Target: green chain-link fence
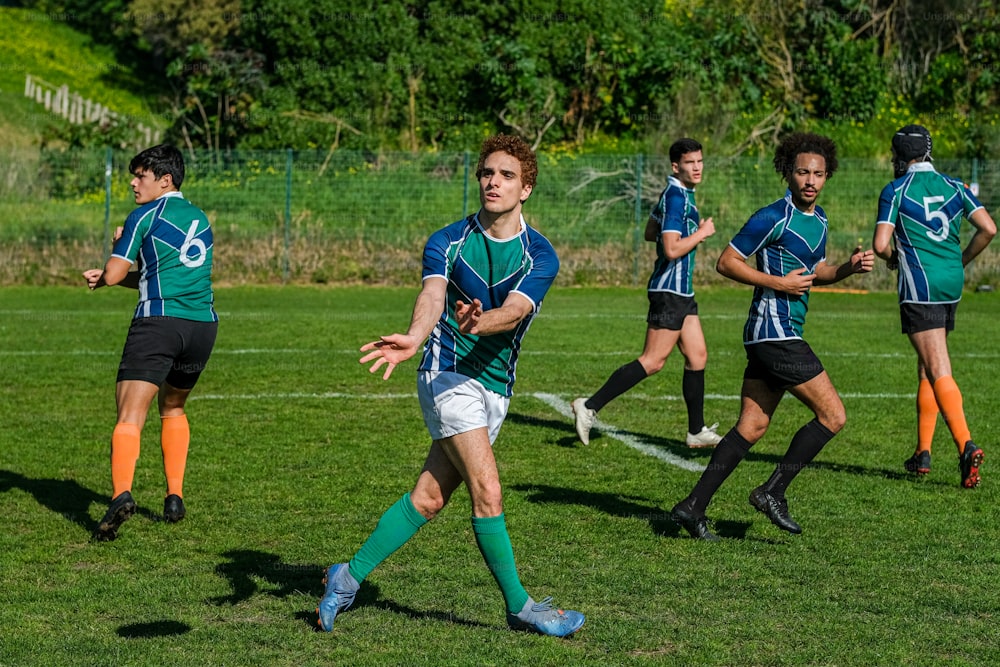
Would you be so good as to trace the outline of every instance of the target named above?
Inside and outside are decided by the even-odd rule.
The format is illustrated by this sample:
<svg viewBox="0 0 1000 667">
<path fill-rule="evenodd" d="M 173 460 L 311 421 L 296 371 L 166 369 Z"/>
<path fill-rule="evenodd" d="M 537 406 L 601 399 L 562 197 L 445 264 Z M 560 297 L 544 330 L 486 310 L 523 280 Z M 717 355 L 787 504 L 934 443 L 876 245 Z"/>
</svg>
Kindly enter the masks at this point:
<svg viewBox="0 0 1000 667">
<path fill-rule="evenodd" d="M 361 282 L 415 285 L 419 279 L 421 246 L 432 231 L 478 209 L 478 184 L 474 176 L 477 153 L 436 153 L 426 154 L 288 150 L 187 154 L 187 176 L 181 191 L 209 214 L 216 232 L 216 280 L 224 282 Z M 134 206 L 126 167 L 132 154 L 107 150 L 45 152 L 23 150 L 8 152 L 9 169 L 0 184 L 0 259 L 4 259 L 3 282 L 63 282 L 77 279 L 79 270 L 105 261 L 112 231 Z M 562 262 L 559 284 L 643 284 L 654 259 L 653 245 L 642 241 L 642 229 L 670 170 L 665 156 L 619 155 L 561 156 L 539 155 L 539 180 L 523 211 L 527 220 L 554 243 Z M 697 198 L 701 215 L 714 218 L 718 234 L 700 247 L 696 280 L 703 284 L 720 280 L 714 271 L 715 258 L 752 212 L 782 196 L 786 188 L 767 159 L 718 160 L 709 155 Z M 841 158 L 839 171 L 828 183 L 820 200 L 832 223 L 828 251 L 831 261 L 839 261 L 860 241 L 870 244 L 880 190 L 892 177 L 888 161 Z M 992 211 L 1000 197 L 1000 162 L 937 160 L 938 170 L 977 184 L 982 202 Z M 990 248 L 969 270 L 969 282 L 992 281 L 999 273 Z M 892 276 L 879 272 L 856 280 L 859 285 L 875 289 L 892 288 Z"/>
</svg>

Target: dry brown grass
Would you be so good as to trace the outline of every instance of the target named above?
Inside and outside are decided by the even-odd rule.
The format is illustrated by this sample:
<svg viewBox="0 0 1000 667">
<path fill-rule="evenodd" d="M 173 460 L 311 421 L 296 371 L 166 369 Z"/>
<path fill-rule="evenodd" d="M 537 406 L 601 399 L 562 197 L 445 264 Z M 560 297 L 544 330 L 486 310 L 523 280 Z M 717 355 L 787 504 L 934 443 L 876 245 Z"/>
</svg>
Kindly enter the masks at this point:
<svg viewBox="0 0 1000 667">
<path fill-rule="evenodd" d="M 422 242 L 405 247 L 388 246 L 359 239 L 347 240 L 295 238 L 291 240 L 286 251 L 283 235 L 253 238 L 230 239 L 216 244 L 214 275 L 217 285 L 265 284 L 398 285 L 418 285 L 420 279 Z M 82 285 L 81 271 L 102 265 L 104 253 L 97 241 L 65 240 L 46 245 L 0 244 L 0 285 Z M 561 263 L 557 286 L 644 286 L 654 259 L 651 244 L 645 244 L 638 254 L 621 244 L 609 244 L 587 247 L 556 245 Z M 1000 285 L 1000 254 L 988 249 L 967 271 L 967 286 L 971 289 L 984 285 Z M 713 269 L 721 248 L 707 247 L 698 250 L 695 286 L 732 284 Z M 895 274 L 886 270 L 881 262 L 877 262 L 875 271 L 868 275 L 851 277 L 841 287 L 876 291 L 895 289 Z M 845 259 L 848 251 L 830 251 L 831 262 Z"/>
</svg>

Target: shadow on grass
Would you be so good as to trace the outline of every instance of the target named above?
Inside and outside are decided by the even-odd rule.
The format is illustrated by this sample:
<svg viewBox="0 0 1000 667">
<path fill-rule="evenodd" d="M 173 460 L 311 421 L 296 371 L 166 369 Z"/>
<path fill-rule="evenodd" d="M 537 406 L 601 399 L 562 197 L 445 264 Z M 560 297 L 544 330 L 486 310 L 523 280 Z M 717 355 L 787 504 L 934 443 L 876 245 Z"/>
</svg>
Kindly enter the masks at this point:
<svg viewBox="0 0 1000 667">
<path fill-rule="evenodd" d="M 97 529 L 98 521 L 91 518 L 88 511 L 91 504 L 96 503 L 106 508 L 111 502 L 111 497 L 96 492 L 81 485 L 74 480 L 48 479 L 35 479 L 7 470 L 0 470 L 0 493 L 16 488 L 31 494 L 40 505 L 78 525 L 91 534 Z M 140 508 L 138 513 L 152 520 L 161 518 L 149 510 Z"/>
<path fill-rule="evenodd" d="M 687 446 L 685 441 L 671 438 L 666 438 L 643 433 L 634 432 L 619 428 L 614 429 L 613 434 L 603 430 L 598 426 L 594 426 L 591 432 L 591 444 L 603 437 L 615 440 L 616 435 L 635 440 L 644 444 L 661 448 L 680 458 L 695 460 L 700 459 L 706 459 L 711 456 L 712 448 L 691 448 Z M 548 419 L 511 412 L 507 415 L 506 422 L 529 426 L 546 428 L 556 431 L 564 431 L 568 433 L 565 437 L 561 437 L 554 443 L 561 447 L 570 448 L 587 448 L 578 439 L 573 422 L 565 419 Z"/>
<path fill-rule="evenodd" d="M 178 621 L 163 620 L 143 623 L 135 623 L 123 626 L 117 630 L 117 634 L 121 637 L 128 639 L 142 639 L 172 636 L 177 636 L 188 633 L 192 628 L 188 624 Z"/>
<path fill-rule="evenodd" d="M 615 429 L 614 434 L 610 434 L 595 426 L 591 435 L 591 444 L 603 437 L 614 439 L 618 435 L 633 439 L 646 445 L 658 448 L 684 460 L 710 460 L 713 451 L 712 447 L 693 448 L 686 446 L 686 441 L 630 431 L 623 429 Z M 524 425 L 548 428 L 557 431 L 567 431 L 569 435 L 559 438 L 555 444 L 567 448 L 587 448 L 579 442 L 573 423 L 562 419 L 546 419 L 515 413 L 509 413 L 507 418 L 510 422 Z M 880 468 L 870 468 L 856 465 L 813 461 L 808 467 L 861 476 L 876 477 L 893 480 L 914 480 L 914 475 L 903 471 Z M 745 457 L 745 461 L 770 463 L 776 465 L 782 460 L 784 453 L 765 453 L 751 449 Z"/>
<path fill-rule="evenodd" d="M 318 600 L 322 595 L 324 589 L 322 583 L 325 567 L 317 564 L 306 564 L 284 563 L 279 555 L 253 550 L 230 550 L 221 555 L 228 560 L 217 565 L 215 569 L 216 573 L 228 580 L 233 591 L 230 595 L 211 598 L 207 601 L 215 605 L 235 604 L 242 602 L 259 593 L 281 598 L 303 591 L 314 593 Z M 260 581 L 265 582 L 269 587 L 261 588 Z"/>
<path fill-rule="evenodd" d="M 221 554 L 228 560 L 216 566 L 215 570 L 219 575 L 228 579 L 233 590 L 232 595 L 210 598 L 208 602 L 215 605 L 237 604 L 259 593 L 281 598 L 296 594 L 306 593 L 315 596 L 317 605 L 325 591 L 322 581 L 326 567 L 314 564 L 284 563 L 279 555 L 255 550 L 232 550 Z M 453 612 L 422 611 L 401 605 L 391 600 L 380 600 L 380 588 L 366 581 L 361 584 L 353 606 L 345 614 L 362 607 L 371 607 L 405 615 L 415 619 L 432 620 L 472 627 L 487 627 L 491 626 L 458 617 Z M 314 609 L 298 611 L 294 617 L 320 632 Z M 273 587 L 268 588 L 258 585 L 259 580 Z"/>
</svg>

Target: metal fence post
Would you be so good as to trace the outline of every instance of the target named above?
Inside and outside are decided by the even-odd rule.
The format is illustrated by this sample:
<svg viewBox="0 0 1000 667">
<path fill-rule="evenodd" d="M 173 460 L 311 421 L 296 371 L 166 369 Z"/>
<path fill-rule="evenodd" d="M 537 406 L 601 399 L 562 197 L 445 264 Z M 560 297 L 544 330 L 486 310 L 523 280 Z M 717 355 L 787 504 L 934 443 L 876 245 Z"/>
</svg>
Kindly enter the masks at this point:
<svg viewBox="0 0 1000 667">
<path fill-rule="evenodd" d="M 641 153 L 636 156 L 636 184 L 635 186 L 636 192 L 634 207 L 633 250 L 633 285 L 638 285 L 639 277 L 639 251 L 642 241 L 641 223 L 643 210 L 642 205 L 642 188 L 644 157 Z"/>
<path fill-rule="evenodd" d="M 288 282 L 290 275 L 290 235 L 291 213 L 292 178 L 293 156 L 293 150 L 289 147 L 286 151 L 286 191 L 284 217 L 284 250 L 283 273 L 283 282 Z"/>
<path fill-rule="evenodd" d="M 107 147 L 105 151 L 105 201 L 104 224 L 104 242 L 105 254 L 104 261 L 106 262 L 110 253 L 112 237 L 110 223 L 110 212 L 112 192 L 113 160 L 113 153 L 111 148 Z"/>
<path fill-rule="evenodd" d="M 467 149 L 464 153 L 464 164 L 463 187 L 463 194 L 462 219 L 468 216 L 469 184 L 470 160 L 470 153 Z"/>
</svg>

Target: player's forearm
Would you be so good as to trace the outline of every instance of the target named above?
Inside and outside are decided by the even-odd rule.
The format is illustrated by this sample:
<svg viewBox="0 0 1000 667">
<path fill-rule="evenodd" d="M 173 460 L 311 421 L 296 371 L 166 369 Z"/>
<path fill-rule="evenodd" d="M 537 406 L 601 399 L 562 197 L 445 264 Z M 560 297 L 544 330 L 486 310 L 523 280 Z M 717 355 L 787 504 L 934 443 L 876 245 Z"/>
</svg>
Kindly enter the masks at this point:
<svg viewBox="0 0 1000 667">
<path fill-rule="evenodd" d="M 824 265 L 816 268 L 815 274 L 814 285 L 829 285 L 840 281 L 852 275 L 855 271 L 850 261 L 849 261 L 835 267 Z"/>
<path fill-rule="evenodd" d="M 699 245 L 703 239 L 703 235 L 699 231 L 694 234 L 683 238 L 676 234 L 670 234 L 674 237 L 667 244 L 668 235 L 664 235 L 664 253 L 668 260 L 673 260 L 678 259 L 687 255 Z"/>
<path fill-rule="evenodd" d="M 747 264 L 745 259 L 731 251 L 731 247 L 726 249 L 717 262 L 717 271 L 722 275 L 734 281 L 753 286 L 768 289 L 778 289 L 777 282 L 778 277 L 767 274 L 757 270 Z"/>
<path fill-rule="evenodd" d="M 977 230 L 972 237 L 962 254 L 962 262 L 963 266 L 967 265 L 980 254 L 983 252 L 993 239 L 994 235 L 982 230 Z"/>
<path fill-rule="evenodd" d="M 425 288 L 418 294 L 411 317 L 411 321 L 406 335 L 414 338 L 422 342 L 428 337 L 439 320 L 444 309 L 444 301 L 443 294 L 439 296 L 436 292 L 432 292 Z"/>
<path fill-rule="evenodd" d="M 503 306 L 483 312 L 472 331 L 477 336 L 488 336 L 506 332 L 513 329 L 530 313 L 530 309 L 525 309 L 521 305 L 505 304 Z"/>
</svg>

